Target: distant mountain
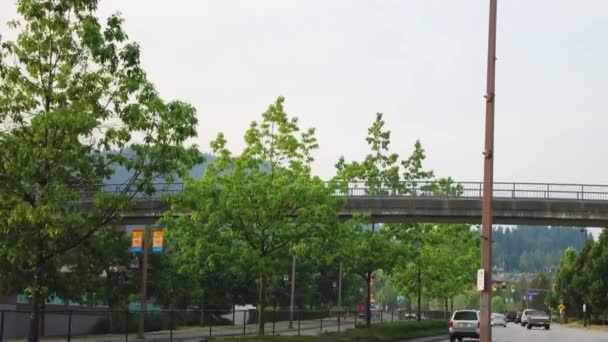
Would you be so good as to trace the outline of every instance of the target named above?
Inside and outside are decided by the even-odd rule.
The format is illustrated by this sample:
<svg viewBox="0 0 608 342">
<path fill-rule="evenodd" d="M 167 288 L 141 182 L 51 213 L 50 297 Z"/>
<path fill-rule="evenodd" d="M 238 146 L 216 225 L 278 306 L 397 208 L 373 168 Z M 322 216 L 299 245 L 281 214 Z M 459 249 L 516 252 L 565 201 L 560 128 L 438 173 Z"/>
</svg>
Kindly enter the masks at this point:
<svg viewBox="0 0 608 342">
<path fill-rule="evenodd" d="M 573 247 L 578 250 L 582 249 L 585 240 L 588 236 L 587 231 L 577 227 L 519 226 L 515 228 L 502 227 L 493 229 L 493 265 L 501 269 L 504 264 L 504 272 L 533 272 L 545 271 L 549 268 L 557 266 L 564 250 L 569 247 Z"/>
<path fill-rule="evenodd" d="M 123 184 L 132 176 L 132 172 L 127 171 L 124 167 L 117 167 L 115 172 L 110 179 L 106 180 L 104 184 Z M 214 156 L 209 154 L 203 153 L 205 161 L 202 163 L 195 166 L 190 170 L 189 175 L 195 179 L 199 179 L 203 176 L 206 165 L 210 162 L 215 158 Z M 180 182 L 182 180 L 177 179 L 176 182 Z"/>
</svg>

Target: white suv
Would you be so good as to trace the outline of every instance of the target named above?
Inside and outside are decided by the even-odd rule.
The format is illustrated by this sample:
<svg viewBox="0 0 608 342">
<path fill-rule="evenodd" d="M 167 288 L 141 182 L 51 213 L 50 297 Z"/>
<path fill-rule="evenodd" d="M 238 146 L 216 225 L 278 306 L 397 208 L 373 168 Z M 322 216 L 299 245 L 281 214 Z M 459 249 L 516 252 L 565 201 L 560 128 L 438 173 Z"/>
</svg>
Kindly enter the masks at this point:
<svg viewBox="0 0 608 342">
<path fill-rule="evenodd" d="M 450 320 L 449 324 L 449 328 L 450 342 L 454 342 L 457 338 L 460 342 L 464 338 L 479 338 L 480 323 L 479 325 L 480 317 L 479 312 L 474 310 L 462 310 L 454 312 Z"/>
</svg>

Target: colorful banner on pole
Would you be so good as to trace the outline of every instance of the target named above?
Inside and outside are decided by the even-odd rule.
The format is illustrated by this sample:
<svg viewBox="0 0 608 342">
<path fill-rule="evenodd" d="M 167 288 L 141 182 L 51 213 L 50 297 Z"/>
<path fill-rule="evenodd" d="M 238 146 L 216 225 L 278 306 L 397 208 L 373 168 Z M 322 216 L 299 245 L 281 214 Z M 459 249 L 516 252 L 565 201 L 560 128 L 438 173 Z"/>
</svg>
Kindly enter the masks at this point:
<svg viewBox="0 0 608 342">
<path fill-rule="evenodd" d="M 131 252 L 134 253 L 142 253 L 143 251 L 143 237 L 144 231 L 141 229 L 136 229 L 132 231 L 132 241 Z"/>
<path fill-rule="evenodd" d="M 155 229 L 153 232 L 153 244 L 152 253 L 162 253 L 163 247 L 163 230 L 159 229 Z"/>
</svg>

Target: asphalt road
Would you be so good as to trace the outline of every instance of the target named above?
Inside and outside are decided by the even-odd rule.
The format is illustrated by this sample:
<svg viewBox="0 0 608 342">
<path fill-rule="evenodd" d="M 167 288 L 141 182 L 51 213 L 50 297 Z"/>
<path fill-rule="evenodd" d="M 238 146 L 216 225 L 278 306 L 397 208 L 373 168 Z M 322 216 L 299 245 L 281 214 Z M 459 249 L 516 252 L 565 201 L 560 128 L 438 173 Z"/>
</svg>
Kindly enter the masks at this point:
<svg viewBox="0 0 608 342">
<path fill-rule="evenodd" d="M 552 325 L 550 331 L 543 328 L 535 328 L 528 330 L 520 325 L 508 324 L 507 328 L 499 327 L 493 327 L 492 342 L 518 342 L 522 341 L 529 342 L 608 342 L 608 331 L 598 331 L 573 328 L 567 328 L 559 326 L 559 324 Z M 476 341 L 474 340 L 464 339 L 464 341 Z"/>
</svg>

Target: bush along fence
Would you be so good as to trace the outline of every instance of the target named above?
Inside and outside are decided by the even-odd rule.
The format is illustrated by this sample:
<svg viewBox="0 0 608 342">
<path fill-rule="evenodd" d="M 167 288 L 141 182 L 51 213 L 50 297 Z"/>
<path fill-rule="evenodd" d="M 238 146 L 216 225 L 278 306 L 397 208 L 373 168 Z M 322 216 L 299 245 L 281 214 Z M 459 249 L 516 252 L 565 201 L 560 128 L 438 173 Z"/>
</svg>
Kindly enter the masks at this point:
<svg viewBox="0 0 608 342">
<path fill-rule="evenodd" d="M 91 310 L 81 309 L 79 310 L 45 310 L 42 317 L 40 330 L 43 337 L 62 338 L 68 341 L 77 340 L 79 336 L 93 337 L 97 335 L 105 341 L 124 341 L 135 340 L 138 336 L 140 315 L 144 315 L 144 333 L 146 338 L 169 340 L 191 338 L 203 338 L 209 336 L 235 336 L 256 335 L 258 331 L 258 313 L 255 309 L 241 310 L 150 310 L 145 312 L 133 311 Z M 365 324 L 365 318 L 361 312 L 351 311 L 311 310 L 297 310 L 293 312 L 282 310 L 270 310 L 264 312 L 264 329 L 266 335 L 314 335 L 320 332 L 340 332 Z M 0 310 L 0 341 L 17 338 L 27 338 L 29 331 L 30 311 Z M 416 315 L 400 310 L 372 312 L 372 324 L 376 323 L 416 319 Z M 423 318 L 435 316 L 428 312 Z"/>
</svg>

